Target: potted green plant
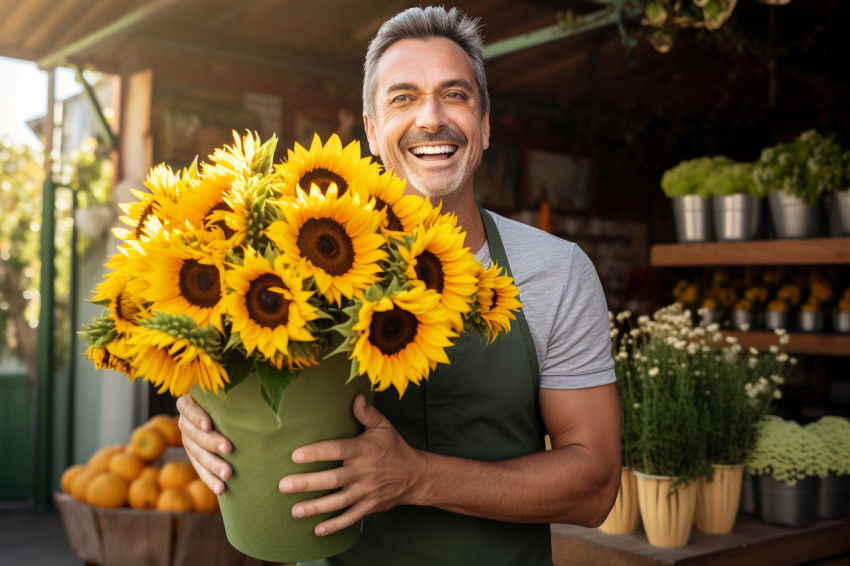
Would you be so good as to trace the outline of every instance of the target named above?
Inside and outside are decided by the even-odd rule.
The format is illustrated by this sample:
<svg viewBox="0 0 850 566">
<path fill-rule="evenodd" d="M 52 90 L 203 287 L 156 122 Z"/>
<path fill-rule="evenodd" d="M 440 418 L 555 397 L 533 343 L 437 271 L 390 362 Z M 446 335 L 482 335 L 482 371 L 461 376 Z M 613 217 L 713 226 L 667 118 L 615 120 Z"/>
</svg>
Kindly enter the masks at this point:
<svg viewBox="0 0 850 566">
<path fill-rule="evenodd" d="M 756 239 L 761 232 L 763 202 L 766 195 L 754 182 L 752 176 L 753 164 L 735 162 L 727 163 L 719 162 L 709 173 L 704 182 L 704 190 L 711 195 L 715 236 L 718 241 L 735 241 Z"/>
<path fill-rule="evenodd" d="M 829 466 L 824 445 L 820 438 L 797 423 L 774 416 L 768 416 L 760 423 L 754 448 L 747 460 L 747 470 L 756 477 L 756 514 L 761 521 L 770 524 L 793 527 L 805 527 L 812 523 L 816 515 L 819 479 L 827 475 Z"/>
<path fill-rule="evenodd" d="M 679 547 L 687 544 L 692 528 L 698 478 L 712 471 L 705 457 L 706 432 L 701 422 L 697 401 L 698 395 L 690 361 L 693 351 L 682 335 L 693 328 L 691 313 L 672 306 L 658 310 L 652 318 L 644 316 L 638 319 L 639 333 L 634 347 L 632 369 L 641 384 L 642 401 L 639 409 L 641 432 L 634 464 L 641 517 L 650 544 L 661 547 Z"/>
<path fill-rule="evenodd" d="M 847 153 L 833 136 L 825 136 L 815 130 L 807 130 L 794 140 L 763 149 L 753 169 L 753 180 L 760 190 L 768 193 L 769 207 L 777 235 L 781 238 L 801 238 L 818 236 L 820 229 L 819 217 L 822 198 L 825 194 L 847 190 L 848 183 Z"/>
<path fill-rule="evenodd" d="M 709 241 L 713 239 L 713 224 L 710 203 L 711 195 L 704 185 L 706 178 L 717 166 L 733 163 L 728 157 L 719 156 L 715 157 L 701 157 L 683 161 L 664 172 L 661 181 L 661 187 L 665 194 L 672 202 L 678 242 L 694 242 Z"/>
<path fill-rule="evenodd" d="M 624 311 L 615 315 L 609 311 L 609 319 L 612 343 L 612 353 L 614 358 L 621 417 L 621 480 L 617 497 L 610 513 L 598 530 L 610 534 L 627 534 L 637 529 L 640 521 L 636 479 L 633 470 L 639 455 L 639 443 L 642 430 L 640 409 L 642 400 L 642 385 L 633 369 L 633 359 L 632 355 L 636 338 L 641 330 L 632 327 L 630 311 Z"/>
<path fill-rule="evenodd" d="M 804 426 L 806 430 L 816 435 L 822 442 L 826 450 L 825 455 L 828 468 L 828 474 L 820 480 L 816 513 L 818 517 L 825 519 L 842 519 L 846 517 L 850 500 L 850 421 L 844 418 L 836 416 L 823 416 L 819 420 Z"/>
<path fill-rule="evenodd" d="M 738 513 L 744 472 L 744 463 L 755 444 L 757 424 L 772 410 L 775 400 L 781 398 L 781 388 L 788 370 L 796 361 L 784 352 L 783 346 L 788 343 L 788 334 L 783 331 L 777 332 L 778 344 L 763 354 L 754 348 L 744 349 L 734 337 L 724 338 L 715 327 L 709 327 L 703 336 L 696 330 L 691 341 L 699 348 L 693 348 L 694 376 L 699 393 L 698 402 L 703 427 L 706 432 L 706 458 L 712 468 L 712 475 L 700 478 L 694 522 L 697 530 L 718 534 L 728 533 L 732 530 Z"/>
</svg>

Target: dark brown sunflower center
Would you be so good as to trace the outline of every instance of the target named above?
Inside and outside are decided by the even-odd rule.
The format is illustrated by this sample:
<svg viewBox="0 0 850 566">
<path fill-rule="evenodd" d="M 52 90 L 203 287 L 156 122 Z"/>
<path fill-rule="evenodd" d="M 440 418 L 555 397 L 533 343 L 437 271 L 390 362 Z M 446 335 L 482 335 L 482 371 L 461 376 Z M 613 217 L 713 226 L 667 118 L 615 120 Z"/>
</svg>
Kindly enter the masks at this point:
<svg viewBox="0 0 850 566">
<path fill-rule="evenodd" d="M 312 218 L 305 221 L 299 232 L 296 243 L 302 256 L 332 276 L 340 276 L 345 274 L 352 268 L 355 256 L 353 242 L 343 226 L 334 220 L 327 218 Z"/>
<path fill-rule="evenodd" d="M 300 178 L 299 186 L 304 190 L 308 192 L 312 184 L 316 184 L 324 195 L 331 184 L 336 184 L 338 196 L 344 194 L 348 188 L 348 183 L 343 177 L 334 172 L 320 167 L 307 172 Z"/>
<path fill-rule="evenodd" d="M 393 355 L 404 349 L 407 345 L 414 341 L 417 334 L 418 321 L 415 315 L 396 306 L 390 311 L 374 313 L 370 326 L 370 342 L 385 355 Z"/>
<path fill-rule="evenodd" d="M 218 270 L 215 266 L 202 264 L 196 260 L 184 260 L 179 273 L 179 288 L 181 296 L 189 303 L 200 308 L 212 308 L 217 304 L 220 298 L 221 290 Z"/>
<path fill-rule="evenodd" d="M 290 301 L 284 298 L 281 293 L 271 290 L 272 287 L 284 288 L 284 284 L 279 276 L 266 273 L 253 280 L 246 295 L 246 305 L 249 317 L 255 323 L 261 326 L 272 328 L 287 325 L 288 317 Z"/>
<path fill-rule="evenodd" d="M 223 202 L 219 202 L 208 210 L 204 218 L 205 224 L 214 212 L 219 211 L 233 212 L 233 210 L 230 206 Z M 235 231 L 228 227 L 223 220 L 217 220 L 219 221 L 209 223 L 213 226 L 220 228 L 223 232 L 226 239 L 231 238 L 235 233 Z"/>
<path fill-rule="evenodd" d="M 376 198 L 376 210 L 382 210 L 386 209 L 386 214 L 388 222 L 387 229 L 395 231 L 402 231 L 404 228 L 400 220 L 391 207 L 387 205 L 389 204 L 380 198 Z"/>
<path fill-rule="evenodd" d="M 154 212 L 153 204 L 151 203 L 146 205 L 141 214 L 139 220 L 136 225 L 134 229 L 134 239 L 139 240 L 142 238 L 144 228 L 150 216 L 152 216 Z"/>
<path fill-rule="evenodd" d="M 444 276 L 441 262 L 437 256 L 428 251 L 423 251 L 416 259 L 417 262 L 414 270 L 418 278 L 425 283 L 427 288 L 442 293 L 444 286 Z"/>
</svg>

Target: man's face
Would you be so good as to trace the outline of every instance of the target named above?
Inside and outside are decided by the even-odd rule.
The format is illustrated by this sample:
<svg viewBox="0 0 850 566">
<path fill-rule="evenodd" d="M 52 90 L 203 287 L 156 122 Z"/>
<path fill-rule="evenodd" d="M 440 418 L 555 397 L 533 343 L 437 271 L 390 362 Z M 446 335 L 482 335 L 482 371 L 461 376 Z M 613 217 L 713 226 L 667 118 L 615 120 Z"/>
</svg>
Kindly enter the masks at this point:
<svg viewBox="0 0 850 566">
<path fill-rule="evenodd" d="M 433 38 L 426 40 L 405 39 L 395 43 L 381 57 L 378 67 L 374 122 L 363 115 L 371 153 L 380 157 L 386 167 L 408 181 L 408 191 L 411 187 L 428 196 L 442 197 L 461 190 L 459 194 L 471 193 L 474 173 L 489 142 L 489 113 L 482 115 L 481 102 L 472 67 L 465 52 L 453 41 L 443 38 Z"/>
</svg>

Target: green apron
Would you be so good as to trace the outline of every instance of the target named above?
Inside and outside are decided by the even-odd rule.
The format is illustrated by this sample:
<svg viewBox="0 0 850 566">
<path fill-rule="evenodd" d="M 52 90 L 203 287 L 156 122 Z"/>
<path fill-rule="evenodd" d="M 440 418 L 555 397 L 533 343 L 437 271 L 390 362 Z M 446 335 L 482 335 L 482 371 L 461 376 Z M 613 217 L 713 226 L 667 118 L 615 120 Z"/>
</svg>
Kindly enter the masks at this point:
<svg viewBox="0 0 850 566">
<path fill-rule="evenodd" d="M 440 365 L 420 387 L 410 386 L 400 401 L 394 389 L 375 394 L 374 404 L 392 423 L 412 447 L 440 454 L 487 461 L 508 459 L 544 450 L 545 433 L 538 404 L 539 371 L 535 348 L 526 320 L 520 311 L 510 330 L 487 347 L 474 333 L 463 333 L 449 353 L 450 365 Z M 429 566 L 440 565 L 552 565 L 550 530 L 549 524 L 524 524 L 508 523 L 458 514 L 431 507 L 402 506 L 366 517 L 361 538 L 352 548 L 335 557 L 309 564 Z M 504 248 L 493 219 L 479 206 L 493 260 L 510 272 Z"/>
</svg>

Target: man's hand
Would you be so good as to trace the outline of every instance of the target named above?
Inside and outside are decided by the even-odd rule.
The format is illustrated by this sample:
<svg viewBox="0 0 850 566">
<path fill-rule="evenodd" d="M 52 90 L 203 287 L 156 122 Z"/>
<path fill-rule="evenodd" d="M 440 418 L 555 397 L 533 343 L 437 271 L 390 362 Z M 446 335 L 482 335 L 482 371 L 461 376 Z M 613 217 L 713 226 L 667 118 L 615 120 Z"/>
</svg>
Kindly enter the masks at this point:
<svg viewBox="0 0 850 566">
<path fill-rule="evenodd" d="M 292 459 L 297 463 L 324 461 L 342 461 L 344 465 L 327 471 L 290 475 L 281 479 L 279 487 L 282 492 L 289 493 L 329 490 L 338 490 L 326 496 L 296 504 L 292 510 L 293 517 L 299 518 L 346 509 L 341 515 L 316 525 L 316 535 L 327 535 L 352 525 L 367 515 L 403 504 L 415 503 L 412 489 L 421 484 L 424 455 L 407 444 L 384 416 L 375 408 L 367 403 L 362 395 L 357 395 L 353 405 L 353 414 L 366 429 L 360 436 L 349 439 L 324 441 L 301 447 L 293 452 Z"/>
<path fill-rule="evenodd" d="M 182 441 L 190 460 L 203 482 L 215 493 L 219 495 L 225 491 L 225 482 L 231 478 L 232 470 L 229 464 L 214 453 L 225 455 L 232 453 L 232 445 L 228 439 L 212 429 L 212 422 L 208 414 L 188 395 L 184 395 L 178 398 L 176 405 L 180 415 L 178 422 L 182 435 Z"/>
</svg>

